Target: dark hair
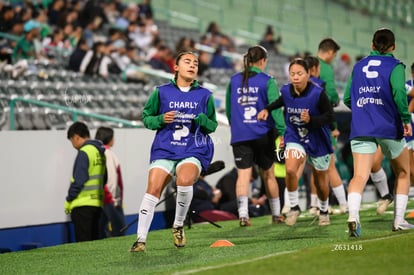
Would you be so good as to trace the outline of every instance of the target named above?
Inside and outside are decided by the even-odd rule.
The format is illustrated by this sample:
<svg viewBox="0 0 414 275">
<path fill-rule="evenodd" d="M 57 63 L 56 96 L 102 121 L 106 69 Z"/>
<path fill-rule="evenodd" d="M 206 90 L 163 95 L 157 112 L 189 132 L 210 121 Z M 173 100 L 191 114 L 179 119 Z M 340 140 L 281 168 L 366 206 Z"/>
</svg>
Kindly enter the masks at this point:
<svg viewBox="0 0 414 275">
<path fill-rule="evenodd" d="M 267 50 L 263 47 L 259 45 L 255 45 L 257 46 L 250 47 L 247 52 L 244 56 L 243 59 L 244 69 L 242 77 L 242 87 L 248 87 L 249 70 L 251 66 L 251 64 L 256 62 L 262 59 L 267 59 Z"/>
<path fill-rule="evenodd" d="M 393 33 L 390 29 L 382 28 L 377 30 L 374 34 L 372 41 L 374 48 L 382 54 L 386 53 L 389 48 L 395 45 L 395 38 Z"/>
<path fill-rule="evenodd" d="M 414 61 L 411 66 L 411 72 L 414 72 Z"/>
<path fill-rule="evenodd" d="M 332 38 L 326 38 L 320 41 L 322 42 L 319 43 L 318 50 L 319 50 L 323 52 L 326 52 L 330 50 L 332 50 L 335 52 L 339 51 L 340 49 L 340 45 Z"/>
<path fill-rule="evenodd" d="M 308 72 L 310 67 L 309 66 L 308 64 L 304 59 L 300 58 L 296 58 L 292 61 L 291 62 L 289 66 L 289 71 L 292 66 L 292 65 L 296 64 L 301 66 Z"/>
<path fill-rule="evenodd" d="M 88 138 L 90 137 L 90 133 L 88 128 L 86 124 L 82 122 L 74 122 L 69 128 L 67 132 L 67 139 L 71 139 L 74 135 L 77 135 L 83 138 Z"/>
<path fill-rule="evenodd" d="M 308 55 L 304 57 L 305 62 L 308 64 L 308 68 L 310 69 L 311 68 L 318 67 L 320 62 L 319 63 L 319 59 L 317 57 L 310 55 Z"/>
<path fill-rule="evenodd" d="M 179 65 L 178 64 L 183 55 L 190 54 L 194 56 L 198 59 L 198 55 L 196 53 L 189 51 L 185 51 L 178 53 L 178 54 L 175 60 L 175 65 Z M 175 80 L 177 80 L 178 71 L 177 73 L 176 71 L 175 76 Z"/>
<path fill-rule="evenodd" d="M 95 137 L 95 139 L 102 141 L 104 145 L 106 145 L 110 143 L 114 136 L 114 132 L 112 128 L 102 126 L 98 128 Z"/>
</svg>

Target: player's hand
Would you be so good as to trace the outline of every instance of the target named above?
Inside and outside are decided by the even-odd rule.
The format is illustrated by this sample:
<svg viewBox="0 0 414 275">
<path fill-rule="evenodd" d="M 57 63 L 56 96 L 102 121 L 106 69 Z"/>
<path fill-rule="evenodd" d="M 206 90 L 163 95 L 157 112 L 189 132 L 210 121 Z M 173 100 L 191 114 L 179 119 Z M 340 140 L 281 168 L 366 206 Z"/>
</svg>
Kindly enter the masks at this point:
<svg viewBox="0 0 414 275">
<path fill-rule="evenodd" d="M 412 128 L 410 123 L 406 124 L 403 125 L 404 131 L 404 136 L 412 136 Z"/>
<path fill-rule="evenodd" d="M 269 112 L 265 109 L 264 109 L 258 113 L 257 118 L 259 121 L 263 120 L 267 120 Z"/>
<path fill-rule="evenodd" d="M 338 138 L 340 134 L 340 131 L 338 129 L 334 129 L 334 131 L 333 129 L 331 133 L 334 138 Z"/>
<path fill-rule="evenodd" d="M 171 111 L 164 113 L 163 117 L 164 123 L 168 124 L 172 123 L 177 112 L 178 111 Z"/>
<path fill-rule="evenodd" d="M 300 116 L 301 121 L 306 122 L 304 123 L 309 123 L 310 121 L 310 117 L 309 112 L 307 109 L 303 111 L 302 112 Z"/>
</svg>

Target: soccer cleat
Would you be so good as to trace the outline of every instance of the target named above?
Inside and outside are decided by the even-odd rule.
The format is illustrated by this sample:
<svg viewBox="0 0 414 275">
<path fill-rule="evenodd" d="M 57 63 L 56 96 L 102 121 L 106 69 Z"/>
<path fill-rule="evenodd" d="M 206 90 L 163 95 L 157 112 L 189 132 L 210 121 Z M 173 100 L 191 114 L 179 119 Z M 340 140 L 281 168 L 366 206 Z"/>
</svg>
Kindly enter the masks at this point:
<svg viewBox="0 0 414 275">
<path fill-rule="evenodd" d="M 283 223 L 283 222 L 285 218 L 283 215 L 278 215 L 280 216 L 272 216 L 272 224 L 278 224 Z"/>
<path fill-rule="evenodd" d="M 397 224 L 394 223 L 393 228 L 392 230 L 395 231 L 406 230 L 410 230 L 414 229 L 414 225 L 409 223 L 405 220 L 404 219 L 401 223 Z"/>
<path fill-rule="evenodd" d="M 172 230 L 174 242 L 174 244 L 177 248 L 182 247 L 184 247 L 186 244 L 186 240 L 183 227 L 176 227 L 178 228 L 173 228 Z"/>
<path fill-rule="evenodd" d="M 345 204 L 343 204 L 339 206 L 339 212 L 340 214 L 344 214 L 348 213 L 348 206 Z"/>
<path fill-rule="evenodd" d="M 240 228 L 241 227 L 251 226 L 251 224 L 249 218 L 245 217 L 241 217 L 239 221 Z"/>
<path fill-rule="evenodd" d="M 324 212 L 322 211 L 320 211 L 319 220 L 319 226 L 325 226 L 330 225 L 330 219 L 328 211 Z"/>
<path fill-rule="evenodd" d="M 293 226 L 296 222 L 297 219 L 301 212 L 300 208 L 297 204 L 296 206 L 292 207 L 288 213 L 286 215 L 285 224 L 289 226 Z"/>
<path fill-rule="evenodd" d="M 388 194 L 384 196 L 377 202 L 377 209 L 376 211 L 378 215 L 380 215 L 384 213 L 389 205 L 393 202 L 393 196 L 390 194 Z"/>
<path fill-rule="evenodd" d="M 312 206 L 309 210 L 309 215 L 314 216 L 320 215 L 319 214 L 319 208 L 314 206 Z"/>
<path fill-rule="evenodd" d="M 145 242 L 141 242 L 135 241 L 133 245 L 130 249 L 129 251 L 132 252 L 145 252 L 146 248 L 146 246 Z"/>
<path fill-rule="evenodd" d="M 349 237 L 353 237 L 358 238 L 361 236 L 361 226 L 359 222 L 355 221 L 348 221 L 348 229 Z"/>
<path fill-rule="evenodd" d="M 282 208 L 281 214 L 284 216 L 286 216 L 286 214 L 290 211 L 290 207 L 286 205 Z"/>
</svg>

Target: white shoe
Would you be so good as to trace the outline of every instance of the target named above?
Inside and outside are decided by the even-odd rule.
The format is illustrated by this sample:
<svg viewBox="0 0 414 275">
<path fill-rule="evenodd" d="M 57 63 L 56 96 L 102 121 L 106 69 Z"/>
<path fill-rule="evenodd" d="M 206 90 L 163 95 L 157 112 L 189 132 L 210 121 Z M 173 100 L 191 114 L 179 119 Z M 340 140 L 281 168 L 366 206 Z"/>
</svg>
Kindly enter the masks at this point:
<svg viewBox="0 0 414 275">
<path fill-rule="evenodd" d="M 290 210 L 286 215 L 285 223 L 289 226 L 293 226 L 296 222 L 297 219 L 301 212 L 299 207 L 298 205 L 294 207 L 290 209 Z"/>
<path fill-rule="evenodd" d="M 319 214 L 319 208 L 317 207 L 312 206 L 309 210 L 309 215 L 314 216 L 318 216 Z"/>
<path fill-rule="evenodd" d="M 344 204 L 339 206 L 339 210 L 340 214 L 344 214 L 348 213 L 348 208 L 347 204 Z"/>
<path fill-rule="evenodd" d="M 394 223 L 393 228 L 392 230 L 395 231 L 406 230 L 410 230 L 414 229 L 414 225 L 409 223 L 405 220 L 402 221 L 402 222 L 398 224 Z"/>
<path fill-rule="evenodd" d="M 328 213 L 320 213 L 319 218 L 319 226 L 325 226 L 330 225 L 330 218 Z"/>
<path fill-rule="evenodd" d="M 391 194 L 387 194 L 379 200 L 378 199 L 377 206 L 378 204 L 377 209 L 376 211 L 378 215 L 380 215 L 384 213 L 389 205 L 393 202 L 393 196 Z"/>
<path fill-rule="evenodd" d="M 286 205 L 282 208 L 281 214 L 285 216 L 286 216 L 286 214 L 290 211 L 290 207 Z"/>
</svg>

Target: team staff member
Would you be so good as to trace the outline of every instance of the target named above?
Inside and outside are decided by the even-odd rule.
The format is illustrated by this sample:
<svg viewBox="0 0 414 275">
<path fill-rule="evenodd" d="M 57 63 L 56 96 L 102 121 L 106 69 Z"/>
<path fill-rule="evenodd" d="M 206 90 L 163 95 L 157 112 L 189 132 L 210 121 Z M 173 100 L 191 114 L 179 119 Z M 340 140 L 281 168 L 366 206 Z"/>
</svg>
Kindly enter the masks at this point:
<svg viewBox="0 0 414 275">
<path fill-rule="evenodd" d="M 395 49 L 395 38 L 393 32 L 388 29 L 379 29 L 374 33 L 372 41 L 372 49 L 371 54 L 355 64 L 344 94 L 344 103 L 352 110 L 352 116 L 350 136 L 354 167 L 354 173 L 348 188 L 348 204 L 349 208 L 348 227 L 350 237 L 361 237 L 361 227 L 359 215 L 362 194 L 371 171 L 375 153 L 379 144 L 383 153 L 391 162 L 396 178 L 393 230 L 402 230 L 413 229 L 414 227 L 403 219 L 406 208 L 410 183 L 409 178 L 409 155 L 404 136 L 412 136 L 411 116 L 408 111 L 405 84 L 405 66 L 391 54 Z"/>
<path fill-rule="evenodd" d="M 298 58 L 291 62 L 289 68 L 289 77 L 290 83 L 284 85 L 281 89 L 281 97 L 277 100 L 266 106 L 257 116 L 258 120 L 266 120 L 270 111 L 284 106 L 285 112 L 286 131 L 284 137 L 286 157 L 285 161 L 286 169 L 286 187 L 288 191 L 290 206 L 290 210 L 286 215 L 285 223 L 290 226 L 294 225 L 301 211 L 299 207 L 298 182 L 303 172 L 307 158 L 313 168 L 313 173 L 317 179 L 315 183 L 320 204 L 319 226 L 325 226 L 330 224 L 328 209 L 329 188 L 328 179 L 328 169 L 330 161 L 330 155 L 333 151 L 329 135 L 329 124 L 333 123 L 334 117 L 332 107 L 326 94 L 320 86 L 310 81 L 310 71 L 307 63 L 302 59 Z"/>
<path fill-rule="evenodd" d="M 73 175 L 64 206 L 66 214 L 71 214 L 71 218 L 74 225 L 76 242 L 96 240 L 99 239 L 99 223 L 102 211 L 104 190 L 103 187 L 106 180 L 106 164 L 104 152 L 105 150 L 101 141 L 95 140 L 91 140 L 88 127 L 83 122 L 75 122 L 68 128 L 67 137 L 71 142 L 73 147 L 78 150 L 73 169 Z"/>
<path fill-rule="evenodd" d="M 196 80 L 198 69 L 198 58 L 193 52 L 183 52 L 177 55 L 174 67 L 175 71 L 175 78 L 170 83 L 157 87 L 148 100 L 143 111 L 143 121 L 146 128 L 157 131 L 151 149 L 150 164 L 147 189 L 141 204 L 138 218 L 137 239 L 131 248 L 130 252 L 145 252 L 147 236 L 154 214 L 154 210 L 162 192 L 174 175 L 176 176 L 177 192 L 175 217 L 172 230 L 175 247 L 185 247 L 186 241 L 183 226 L 193 195 L 193 184 L 198 180 L 201 171 L 206 171 L 212 159 L 214 151 L 213 143 L 208 134 L 216 131 L 217 125 L 215 112 L 214 99 L 211 92 L 199 85 Z"/>
<path fill-rule="evenodd" d="M 227 88 L 226 97 L 226 113 L 231 129 L 231 143 L 238 175 L 236 186 L 236 193 L 238 205 L 239 222 L 242 227 L 250 225 L 248 209 L 248 203 L 249 187 L 252 176 L 252 168 L 255 163 L 259 166 L 266 187 L 266 191 L 269 201 L 272 214 L 272 222 L 277 223 L 280 218 L 280 203 L 278 187 L 274 174 L 275 146 L 275 139 L 274 135 L 275 121 L 278 132 L 283 136 L 285 128 L 281 111 L 273 112 L 273 118 L 266 121 L 257 121 L 257 111 L 262 109 L 269 103 L 279 97 L 279 93 L 277 84 L 274 78 L 263 72 L 267 64 L 267 50 L 261 46 L 254 46 L 249 48 L 247 52 L 244 56 L 244 70 L 232 76 Z"/>
</svg>

